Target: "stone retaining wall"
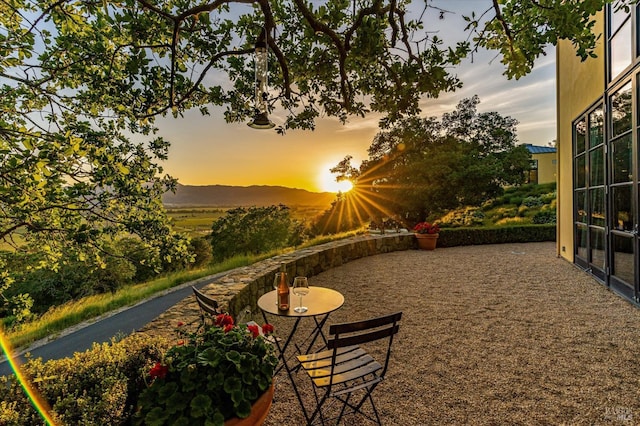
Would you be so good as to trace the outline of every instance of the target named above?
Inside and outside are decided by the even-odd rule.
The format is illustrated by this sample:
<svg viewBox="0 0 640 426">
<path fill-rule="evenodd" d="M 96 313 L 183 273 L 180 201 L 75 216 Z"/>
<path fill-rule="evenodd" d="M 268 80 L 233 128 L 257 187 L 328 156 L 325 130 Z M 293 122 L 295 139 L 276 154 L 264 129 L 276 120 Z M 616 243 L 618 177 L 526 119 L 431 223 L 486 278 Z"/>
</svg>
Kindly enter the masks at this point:
<svg viewBox="0 0 640 426">
<path fill-rule="evenodd" d="M 201 289 L 204 293 L 218 301 L 222 310 L 231 314 L 239 322 L 245 321 L 254 313 L 258 312 L 256 304 L 261 295 L 272 290 L 274 274 L 279 271 L 280 265 L 284 263 L 289 277 L 302 276 L 309 277 L 356 259 L 377 254 L 418 248 L 413 233 L 393 233 L 381 235 L 364 235 L 331 242 L 272 257 L 245 267 L 237 268 Z M 139 331 L 154 335 L 171 336 L 179 322 L 187 324 L 197 324 L 200 320 L 200 312 L 194 297 L 190 296 L 175 305 Z M 206 276 L 200 280 L 207 280 Z"/>
</svg>

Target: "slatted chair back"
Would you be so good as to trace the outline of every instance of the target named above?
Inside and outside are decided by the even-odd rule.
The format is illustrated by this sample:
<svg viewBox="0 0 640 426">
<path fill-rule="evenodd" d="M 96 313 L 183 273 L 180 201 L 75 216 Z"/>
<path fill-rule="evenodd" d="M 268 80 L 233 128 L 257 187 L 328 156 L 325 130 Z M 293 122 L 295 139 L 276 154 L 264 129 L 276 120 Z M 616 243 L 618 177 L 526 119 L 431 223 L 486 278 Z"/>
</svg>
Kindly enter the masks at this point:
<svg viewBox="0 0 640 426">
<path fill-rule="evenodd" d="M 378 375 L 383 378 L 388 367 L 394 335 L 398 333 L 402 312 L 397 312 L 392 314 L 365 320 L 347 323 L 335 324 L 330 326 L 329 331 L 330 337 L 327 343 L 328 349 L 333 349 L 332 365 L 335 369 L 336 361 L 340 353 L 339 349 L 363 344 L 386 338 L 388 339 L 383 367 L 382 371 Z"/>
<path fill-rule="evenodd" d="M 308 419 L 308 424 L 313 424 L 318 419 L 324 426 L 326 419 L 323 410 L 324 403 L 333 397 L 342 403 L 342 408 L 336 417 L 338 425 L 347 408 L 381 425 L 380 418 L 371 394 L 384 377 L 388 368 L 394 336 L 398 333 L 402 312 L 397 312 L 388 315 L 360 321 L 330 325 L 329 331 L 330 336 L 327 342 L 327 350 L 297 357 L 303 370 L 308 374 L 314 386 L 314 394 L 316 398 L 316 409 Z M 377 341 L 387 339 L 383 364 L 377 361 L 361 345 Z M 363 403 L 370 401 L 375 417 L 362 412 Z M 351 395 L 360 391 L 363 395 L 358 402 L 353 402 Z M 324 389 L 324 395 L 318 395 L 315 389 Z"/>
<path fill-rule="evenodd" d="M 196 287 L 192 286 L 195 297 L 200 309 L 202 322 L 204 325 L 206 322 L 206 317 L 210 316 L 212 320 L 220 313 L 218 310 L 218 302 L 214 299 L 206 295 L 197 289 Z"/>
</svg>

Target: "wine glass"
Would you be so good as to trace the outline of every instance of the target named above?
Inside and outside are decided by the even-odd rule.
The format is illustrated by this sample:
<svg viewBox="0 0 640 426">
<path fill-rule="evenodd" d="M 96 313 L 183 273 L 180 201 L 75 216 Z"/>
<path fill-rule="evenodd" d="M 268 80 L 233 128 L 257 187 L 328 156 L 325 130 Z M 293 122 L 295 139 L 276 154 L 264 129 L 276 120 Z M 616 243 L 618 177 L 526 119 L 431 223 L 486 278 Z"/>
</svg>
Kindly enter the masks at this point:
<svg viewBox="0 0 640 426">
<path fill-rule="evenodd" d="M 300 305 L 294 308 L 294 312 L 301 313 L 307 312 L 308 308 L 302 305 L 302 297 L 309 293 L 309 287 L 307 277 L 298 276 L 294 278 L 293 289 L 292 287 L 293 294 L 300 297 Z"/>
</svg>

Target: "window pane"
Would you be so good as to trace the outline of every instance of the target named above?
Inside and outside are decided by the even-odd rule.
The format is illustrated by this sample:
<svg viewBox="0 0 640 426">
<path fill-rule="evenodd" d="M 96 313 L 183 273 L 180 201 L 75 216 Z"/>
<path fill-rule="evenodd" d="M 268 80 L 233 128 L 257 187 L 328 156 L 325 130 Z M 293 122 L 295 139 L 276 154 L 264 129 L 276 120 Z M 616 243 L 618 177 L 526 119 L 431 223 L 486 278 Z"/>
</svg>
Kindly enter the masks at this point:
<svg viewBox="0 0 640 426">
<path fill-rule="evenodd" d="M 604 127 L 604 116 L 602 108 L 598 108 L 589 115 L 589 146 L 594 147 L 598 145 L 603 143 Z"/>
<path fill-rule="evenodd" d="M 575 149 L 576 155 L 577 155 L 585 151 L 586 131 L 586 120 L 583 119 L 576 123 L 574 129 L 575 145 L 576 143 Z"/>
<path fill-rule="evenodd" d="M 613 235 L 613 275 L 632 286 L 634 281 L 634 249 L 633 238 L 620 235 Z"/>
<path fill-rule="evenodd" d="M 612 136 L 614 137 L 623 133 L 631 129 L 632 105 L 631 84 L 630 82 L 611 97 L 611 105 L 612 111 L 611 115 L 612 121 Z"/>
<path fill-rule="evenodd" d="M 613 217 L 613 228 L 622 231 L 626 231 L 630 232 L 633 231 L 634 223 L 633 224 L 634 217 L 632 197 L 632 185 L 625 185 L 625 186 L 612 187 L 613 209 L 612 215 Z"/>
<path fill-rule="evenodd" d="M 603 227 L 605 226 L 605 211 L 604 192 L 604 188 L 597 188 L 589 190 L 590 224 Z"/>
<path fill-rule="evenodd" d="M 631 64 L 632 58 L 631 41 L 632 43 L 631 20 L 627 20 L 620 29 L 613 37 L 610 42 L 611 58 L 611 78 L 613 79 L 622 72 L 625 68 Z"/>
<path fill-rule="evenodd" d="M 625 1 L 622 0 L 618 0 L 612 3 L 611 10 L 611 29 L 610 34 L 614 34 L 615 32 L 621 25 L 630 15 L 630 10 L 627 5 L 625 9 Z"/>
<path fill-rule="evenodd" d="M 576 159 L 576 166 L 575 164 L 576 173 L 575 188 L 582 188 L 586 187 L 586 155 L 584 154 Z"/>
<path fill-rule="evenodd" d="M 604 185 L 604 149 L 605 148 L 601 147 L 590 152 L 589 175 L 589 180 L 590 186 Z"/>
<path fill-rule="evenodd" d="M 632 138 L 631 134 L 629 134 L 611 143 L 611 148 L 612 152 L 611 157 L 612 171 L 613 183 L 619 183 L 628 182 L 633 180 L 632 159 Z"/>
<path fill-rule="evenodd" d="M 577 222 L 587 223 L 587 199 L 585 190 L 575 191 L 576 203 L 576 212 L 575 216 Z"/>
<path fill-rule="evenodd" d="M 576 255 L 588 261 L 587 254 L 588 254 L 587 249 L 587 242 L 588 244 L 587 235 L 587 227 L 578 225 L 576 228 Z"/>
<path fill-rule="evenodd" d="M 605 269 L 604 233 L 603 229 L 594 228 L 590 228 L 590 248 L 591 256 L 590 263 L 594 266 L 601 269 Z"/>
</svg>

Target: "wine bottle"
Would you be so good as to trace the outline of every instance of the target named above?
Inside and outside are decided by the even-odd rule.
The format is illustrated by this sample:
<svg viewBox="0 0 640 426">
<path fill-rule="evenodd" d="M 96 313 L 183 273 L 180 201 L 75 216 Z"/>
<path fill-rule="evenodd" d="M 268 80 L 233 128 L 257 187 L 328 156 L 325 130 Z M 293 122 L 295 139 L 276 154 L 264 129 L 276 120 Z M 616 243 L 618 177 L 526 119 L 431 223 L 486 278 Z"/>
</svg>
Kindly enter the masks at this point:
<svg viewBox="0 0 640 426">
<path fill-rule="evenodd" d="M 279 282 L 277 291 L 278 309 L 284 311 L 289 310 L 290 300 L 290 292 L 287 280 L 286 266 L 285 268 L 284 262 L 281 266 L 280 282 Z"/>
</svg>

